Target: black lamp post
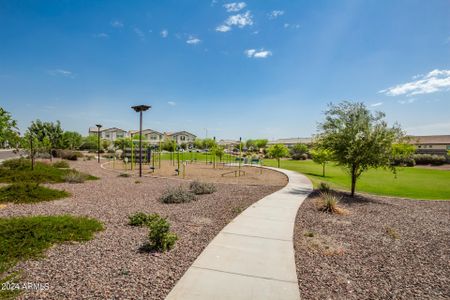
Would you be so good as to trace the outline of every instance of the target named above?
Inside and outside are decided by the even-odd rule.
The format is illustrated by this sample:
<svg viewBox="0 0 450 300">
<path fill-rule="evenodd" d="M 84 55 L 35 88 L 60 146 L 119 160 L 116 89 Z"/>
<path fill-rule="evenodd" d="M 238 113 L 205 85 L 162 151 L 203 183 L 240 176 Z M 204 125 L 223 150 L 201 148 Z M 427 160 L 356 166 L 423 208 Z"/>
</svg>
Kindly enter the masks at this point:
<svg viewBox="0 0 450 300">
<path fill-rule="evenodd" d="M 139 177 L 142 177 L 142 112 L 146 111 L 151 108 L 151 106 L 145 105 L 140 105 L 138 106 L 132 106 L 131 108 L 140 113 L 140 123 L 139 150 Z"/>
<path fill-rule="evenodd" d="M 98 140 L 98 146 L 97 144 L 98 148 L 97 150 L 98 158 L 98 163 L 100 163 L 100 128 L 103 126 L 100 124 L 96 124 L 96 126 L 98 129 L 97 133 L 99 134 L 97 134 Z"/>
</svg>

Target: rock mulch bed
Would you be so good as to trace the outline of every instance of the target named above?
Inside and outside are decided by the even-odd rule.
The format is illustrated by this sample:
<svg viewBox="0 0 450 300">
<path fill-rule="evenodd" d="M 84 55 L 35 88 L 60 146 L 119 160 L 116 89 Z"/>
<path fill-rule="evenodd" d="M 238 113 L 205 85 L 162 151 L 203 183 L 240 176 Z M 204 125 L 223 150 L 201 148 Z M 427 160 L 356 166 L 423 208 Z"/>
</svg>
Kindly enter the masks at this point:
<svg viewBox="0 0 450 300">
<path fill-rule="evenodd" d="M 48 291 L 27 291 L 20 294 L 19 299 L 163 299 L 213 237 L 242 210 L 263 197 L 281 188 L 281 186 L 250 186 L 231 184 L 216 184 L 218 192 L 208 195 L 201 195 L 197 201 L 180 204 L 162 204 L 157 200 L 166 188 L 190 183 L 154 178 L 118 177 L 116 173 L 101 169 L 95 161 L 71 162 L 71 166 L 102 178 L 99 180 L 86 182 L 82 184 L 53 184 L 53 188 L 64 189 L 71 193 L 72 197 L 60 200 L 30 205 L 9 205 L 0 209 L 0 217 L 27 215 L 55 215 L 62 214 L 83 215 L 99 219 L 105 224 L 105 231 L 98 233 L 90 242 L 59 245 L 48 251 L 43 259 L 21 263 L 13 269 L 22 271 L 22 282 L 49 283 Z M 128 226 L 127 216 L 138 211 L 149 213 L 157 213 L 168 218 L 172 225 L 171 230 L 177 234 L 179 238 L 173 250 L 165 253 L 150 253 L 141 251 L 140 247 L 146 242 L 148 229 Z"/>
<path fill-rule="evenodd" d="M 301 206 L 297 216 L 295 232 L 295 243 L 297 272 L 302 299 L 449 299 L 450 289 L 450 201 L 419 201 L 366 196 L 353 199 L 344 196 L 339 205 L 349 212 L 345 215 L 332 215 L 320 212 L 315 208 L 314 201 L 318 194 L 312 194 Z"/>
</svg>

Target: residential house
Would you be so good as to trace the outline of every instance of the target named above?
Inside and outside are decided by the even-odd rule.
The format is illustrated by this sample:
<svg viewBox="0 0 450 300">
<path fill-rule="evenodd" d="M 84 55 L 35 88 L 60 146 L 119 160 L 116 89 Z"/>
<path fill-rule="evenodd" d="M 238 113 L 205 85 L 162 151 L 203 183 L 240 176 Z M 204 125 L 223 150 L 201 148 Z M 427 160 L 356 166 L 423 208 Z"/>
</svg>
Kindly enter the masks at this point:
<svg viewBox="0 0 450 300">
<path fill-rule="evenodd" d="M 450 151 L 450 135 L 431 135 L 429 136 L 409 136 L 410 143 L 416 146 L 416 153 L 427 154 L 447 155 L 448 151 Z"/>
<path fill-rule="evenodd" d="M 312 144 L 313 142 L 313 138 L 283 138 L 281 139 L 273 140 L 268 142 L 268 146 L 276 144 L 282 144 L 288 147 L 291 147 L 295 145 L 296 144 Z"/>
<path fill-rule="evenodd" d="M 177 144 L 184 144 L 193 145 L 197 136 L 193 134 L 186 131 L 178 131 L 180 132 L 175 132 L 173 133 L 169 132 L 165 132 L 165 138 L 171 139 L 176 141 Z"/>
<path fill-rule="evenodd" d="M 127 136 L 127 132 L 125 130 L 115 127 L 111 127 L 113 128 L 100 128 L 100 138 L 112 141 L 115 141 L 116 139 L 123 138 Z M 90 127 L 89 130 L 89 135 L 93 135 L 97 136 L 98 132 L 98 128 L 96 127 Z"/>
<path fill-rule="evenodd" d="M 150 129 L 143 129 L 142 132 L 142 138 L 148 142 L 153 145 L 157 145 L 164 140 L 164 134 L 160 132 Z M 136 134 L 139 134 L 139 130 L 130 130 L 129 132 L 129 136 L 132 136 Z"/>
</svg>

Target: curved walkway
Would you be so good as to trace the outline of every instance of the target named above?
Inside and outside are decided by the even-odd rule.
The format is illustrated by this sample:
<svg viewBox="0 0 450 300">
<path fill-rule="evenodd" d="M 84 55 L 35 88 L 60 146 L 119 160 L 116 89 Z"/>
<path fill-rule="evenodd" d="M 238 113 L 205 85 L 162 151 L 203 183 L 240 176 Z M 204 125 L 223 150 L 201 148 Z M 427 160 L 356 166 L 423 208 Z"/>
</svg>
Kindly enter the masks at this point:
<svg viewBox="0 0 450 300">
<path fill-rule="evenodd" d="M 168 295 L 167 300 L 218 299 L 300 299 L 293 246 L 293 229 L 298 208 L 312 190 L 312 184 L 305 176 L 293 171 L 273 168 L 269 168 L 286 174 L 290 182 L 282 189 L 260 200 L 245 210 L 221 231 L 202 252 Z"/>
</svg>

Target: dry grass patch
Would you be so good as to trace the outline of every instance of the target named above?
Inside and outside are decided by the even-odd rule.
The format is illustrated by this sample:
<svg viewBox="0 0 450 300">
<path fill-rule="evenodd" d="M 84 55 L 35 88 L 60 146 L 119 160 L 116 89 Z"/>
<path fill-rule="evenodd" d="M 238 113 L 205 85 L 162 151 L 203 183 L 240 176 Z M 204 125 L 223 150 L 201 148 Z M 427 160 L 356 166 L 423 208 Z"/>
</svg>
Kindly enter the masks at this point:
<svg viewBox="0 0 450 300">
<path fill-rule="evenodd" d="M 340 215 L 348 214 L 347 210 L 338 206 L 339 202 L 339 201 L 343 198 L 331 192 L 320 192 L 319 197 L 316 199 L 315 203 L 318 210 L 324 212 L 332 214 L 342 214 Z"/>
</svg>

